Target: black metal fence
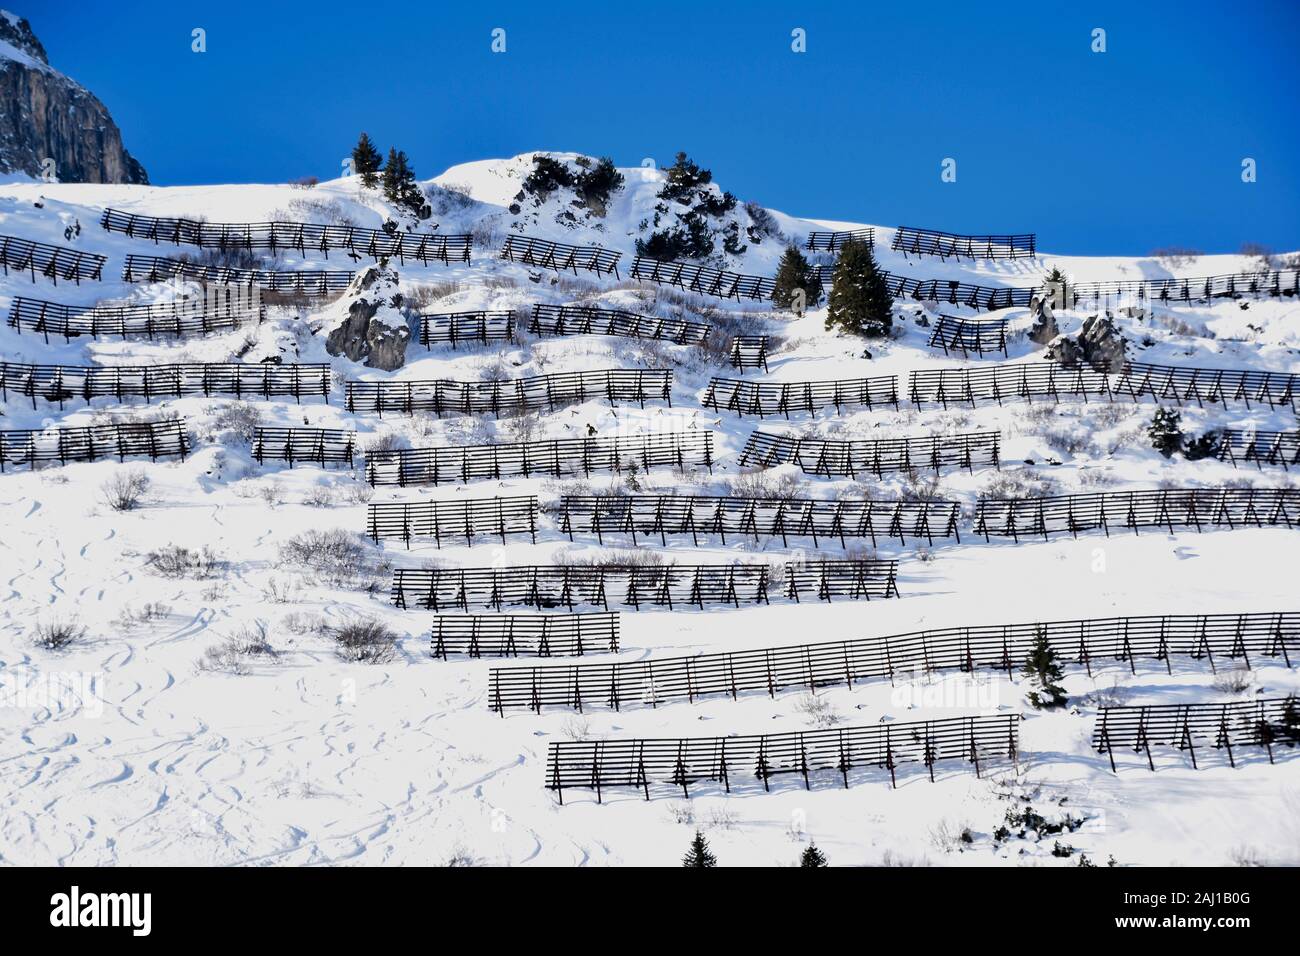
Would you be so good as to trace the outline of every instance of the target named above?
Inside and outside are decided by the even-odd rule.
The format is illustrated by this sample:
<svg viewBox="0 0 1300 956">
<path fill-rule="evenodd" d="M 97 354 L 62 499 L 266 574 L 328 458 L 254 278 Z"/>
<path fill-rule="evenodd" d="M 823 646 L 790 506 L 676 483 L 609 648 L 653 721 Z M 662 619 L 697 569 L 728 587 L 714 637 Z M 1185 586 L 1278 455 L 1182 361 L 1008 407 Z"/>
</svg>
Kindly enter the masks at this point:
<svg viewBox="0 0 1300 956">
<path fill-rule="evenodd" d="M 412 538 L 433 538 L 439 549 L 445 540 L 472 545 L 474 537 L 486 535 L 499 538 L 504 546 L 507 534 L 527 534 L 535 544 L 538 503 L 536 495 L 464 500 L 430 500 L 411 502 L 373 502 L 368 505 L 366 533 L 377 545 L 383 539 L 401 538 L 409 550 Z"/>
<path fill-rule="evenodd" d="M 19 272 L 27 271 L 34 283 L 38 274 L 52 280 L 56 286 L 58 279 L 70 279 L 79 285 L 81 280 L 100 281 L 106 256 L 65 247 L 9 236 L 0 236 L 0 265 L 7 277 L 11 268 Z"/>
<path fill-rule="evenodd" d="M 145 216 L 109 209 L 104 210 L 100 223 L 105 230 L 140 239 L 224 250 L 240 249 L 275 252 L 282 250 L 295 250 L 304 255 L 310 251 L 323 253 L 327 259 L 330 250 L 344 250 L 356 257 L 410 259 L 427 265 L 430 261 L 470 263 L 473 236 L 411 233 L 353 226 L 290 222 L 236 223 L 211 223 L 198 220 Z"/>
<path fill-rule="evenodd" d="M 155 461 L 164 457 L 179 456 L 183 460 L 189 448 L 183 419 L 172 419 L 153 422 L 137 422 L 29 430 L 0 431 L 0 472 L 8 465 L 58 461 L 61 465 L 71 462 L 89 462 L 113 458 L 124 461 L 126 457 L 146 456 Z"/>
<path fill-rule="evenodd" d="M 1220 461 L 1231 461 L 1235 468 L 1239 462 L 1254 463 L 1260 470 L 1265 465 L 1281 465 L 1286 471 L 1293 465 L 1300 465 L 1300 431 L 1288 432 L 1223 429 L 1218 434 L 1219 443 L 1217 456 Z"/>
<path fill-rule="evenodd" d="M 729 356 L 729 362 L 732 367 L 740 369 L 742 375 L 747 368 L 761 368 L 764 372 L 768 371 L 767 359 L 768 355 L 769 337 L 765 336 L 735 336 L 732 341 Z"/>
<path fill-rule="evenodd" d="M 1122 530 L 1165 529 L 1172 534 L 1176 528 L 1195 528 L 1198 532 L 1206 529 L 1273 526 L 1300 527 L 1300 489 L 1219 488 L 1171 489 L 1100 493 L 1021 499 L 979 499 L 974 514 L 974 531 L 989 540 L 993 536 L 1018 538 L 1063 533 L 1077 536 L 1080 532 Z"/>
<path fill-rule="evenodd" d="M 959 760 L 972 764 L 978 777 L 982 765 L 1017 759 L 1019 715 L 1004 714 L 743 736 L 702 738 L 554 741 L 549 744 L 546 786 L 557 793 L 562 804 L 565 789 L 595 790 L 599 803 L 605 789 L 628 788 L 642 792 L 649 801 L 651 785 L 668 785 L 690 798 L 690 787 L 702 781 L 720 782 L 726 792 L 756 788 L 761 781 L 764 792 L 779 778 L 801 779 L 806 789 L 811 789 L 812 775 L 830 775 L 846 786 L 869 777 L 868 770 L 887 770 L 892 787 L 897 785 L 897 769 L 911 762 L 925 766 L 933 783 L 936 764 Z"/>
<path fill-rule="evenodd" d="M 1145 753 L 1150 770 L 1155 770 L 1151 746 L 1167 746 L 1188 752 L 1193 768 L 1197 768 L 1196 742 L 1226 751 L 1231 766 L 1237 766 L 1233 748 L 1258 747 L 1266 750 L 1270 764 L 1274 763 L 1274 747 L 1293 748 L 1300 744 L 1300 700 L 1294 694 L 1288 697 L 1217 703 L 1102 707 L 1094 729 L 1093 745 L 1097 752 L 1108 755 L 1113 772 L 1117 772 L 1114 750 L 1130 749 L 1136 753 Z"/>
<path fill-rule="evenodd" d="M 450 344 L 454 350 L 462 343 L 492 344 L 497 343 L 510 343 L 516 341 L 516 320 L 513 310 L 477 311 L 420 315 L 418 342 L 429 350 L 433 344 Z"/>
<path fill-rule="evenodd" d="M 37 398 L 63 406 L 67 401 L 111 397 L 119 401 L 129 398 L 152 398 L 225 395 L 272 398 L 293 396 L 298 402 L 305 396 L 323 396 L 328 401 L 330 367 L 323 364 L 301 364 L 291 365 L 228 363 L 137 366 L 48 366 L 0 362 L 0 396 L 7 400 L 11 392 L 31 399 L 34 409 Z"/>
<path fill-rule="evenodd" d="M 896 375 L 860 379 L 806 382 L 766 382 L 717 378 L 711 378 L 702 399 L 702 406 L 719 411 L 734 411 L 739 416 L 755 414 L 761 417 L 782 415 L 788 419 L 791 411 L 803 411 L 814 415 L 819 411 L 833 408 L 838 415 L 846 408 L 900 407 Z"/>
<path fill-rule="evenodd" d="M 1119 617 L 1002 625 L 968 626 L 926 630 L 886 636 L 758 648 L 726 652 L 573 665 L 492 668 L 489 677 L 488 707 L 497 712 L 526 708 L 539 713 L 545 706 L 574 709 L 648 707 L 757 693 L 813 692 L 830 687 L 882 680 L 927 680 L 938 671 L 1001 670 L 1010 676 L 1019 671 L 1039 640 L 1045 640 L 1061 661 L 1086 667 L 1091 676 L 1094 663 L 1124 661 L 1135 675 L 1137 659 L 1162 660 L 1170 674 L 1174 658 L 1196 662 L 1245 661 L 1282 658 L 1290 668 L 1290 653 L 1300 652 L 1300 612 Z"/>
<path fill-rule="evenodd" d="M 1010 259 L 1036 256 L 1036 234 L 986 235 L 963 235 L 934 230 L 900 226 L 895 231 L 891 245 L 891 250 L 909 255 L 934 255 L 945 259 L 949 257 L 977 259 Z"/>
<path fill-rule="evenodd" d="M 713 472 L 713 432 L 704 431 L 678 432 L 575 439 L 546 439 L 521 443 L 392 450 L 367 454 L 366 479 L 373 485 L 398 485 L 456 483 L 463 484 L 475 480 L 498 480 L 508 477 L 545 475 L 557 478 L 567 475 L 588 477 L 594 472 L 618 472 L 634 467 L 646 471 L 656 467 L 673 467 L 683 470 L 702 466 Z"/>
<path fill-rule="evenodd" d="M 808 251 L 818 251 L 837 252 L 846 244 L 850 242 L 864 243 L 870 248 L 874 248 L 874 229 L 869 227 L 858 230 L 840 231 L 813 231 L 809 233 L 805 246 Z"/>
<path fill-rule="evenodd" d="M 553 335 L 559 336 L 593 334 L 665 341 L 680 345 L 705 345 L 712 327 L 704 323 L 642 315 L 619 310 L 610 310 L 591 307 L 546 305 L 534 304 L 530 331 L 538 336 Z"/>
<path fill-rule="evenodd" d="M 584 656 L 588 654 L 616 653 L 619 649 L 619 612 L 594 612 L 590 613 L 534 615 L 440 615 L 434 618 L 431 635 L 431 652 L 434 657 L 446 660 L 453 654 L 463 654 L 471 658 L 534 656 L 544 658 L 555 656 Z"/>
<path fill-rule="evenodd" d="M 1134 298 L 1139 301 L 1160 302 L 1208 301 L 1217 298 L 1239 298 L 1247 295 L 1276 297 L 1296 295 L 1300 290 L 1300 269 L 1292 269 L 1220 275 L 1207 277 L 1109 281 L 1066 285 L 1073 305 L 1086 301 L 1098 302 L 1121 297 Z"/>
<path fill-rule="evenodd" d="M 1157 402 L 1209 404 L 1256 403 L 1273 407 L 1294 406 L 1300 394 L 1300 374 L 1239 369 L 1203 369 L 1128 362 L 1117 372 L 1082 366 L 1065 367 L 1049 362 L 1007 364 L 973 368 L 914 370 L 908 376 L 908 397 L 915 405 L 956 405 L 1038 399 L 1077 400 L 1153 399 Z"/>
<path fill-rule="evenodd" d="M 596 246 L 582 247 L 519 235 L 512 234 L 507 236 L 501 252 L 501 258 L 529 266 L 552 269 L 558 272 L 571 270 L 576 276 L 581 269 L 598 275 L 613 274 L 618 277 L 618 263 L 623 253 Z"/>
<path fill-rule="evenodd" d="M 553 411 L 558 408 L 590 401 L 603 400 L 613 405 L 623 402 L 634 402 L 643 407 L 647 401 L 661 400 L 671 405 L 672 370 L 607 369 L 561 373 L 506 380 L 464 382 L 445 380 L 346 381 L 346 406 L 349 412 L 399 412 L 410 415 L 417 411 L 433 412 L 440 417 L 444 414 L 510 413 L 543 409 Z"/>
<path fill-rule="evenodd" d="M 268 460 L 287 461 L 291 469 L 295 463 L 316 463 L 323 467 L 329 462 L 346 462 L 349 467 L 353 467 L 357 443 L 356 432 L 344 430 L 302 427 L 268 427 L 258 426 L 255 430 L 251 451 L 255 460 L 261 465 Z"/>
<path fill-rule="evenodd" d="M 393 604 L 404 609 L 414 606 L 436 611 L 454 608 L 466 611 L 472 606 L 500 609 L 506 605 L 572 609 L 580 605 L 594 605 L 608 611 L 610 600 L 639 609 L 644 605 L 670 608 L 712 605 L 768 604 L 773 572 L 768 563 L 712 565 L 596 565 L 522 566 L 499 568 L 398 568 L 394 573 L 392 594 Z M 799 603 L 804 598 L 831 601 L 835 598 L 863 599 L 897 597 L 897 562 L 869 559 L 786 564 L 778 595 Z"/>
<path fill-rule="evenodd" d="M 203 264 L 191 261 L 149 256 L 127 255 L 122 277 L 125 282 L 156 282 L 177 278 L 208 284 L 241 286 L 279 293 L 306 296 L 325 296 L 344 291 L 355 277 L 352 271 L 278 271 L 247 269 Z"/>
<path fill-rule="evenodd" d="M 837 540 L 845 548 L 850 540 L 870 539 L 874 548 L 878 538 L 896 538 L 903 544 L 908 536 L 933 543 L 934 538 L 957 537 L 958 503 L 940 500 L 914 501 L 779 499 L 690 496 L 623 495 L 615 496 L 564 496 L 557 508 L 561 531 L 573 538 L 574 533 L 595 534 L 602 545 L 606 536 L 628 535 L 635 546 L 638 537 L 658 537 L 665 546 L 667 536 L 689 535 L 698 547 L 700 535 L 720 537 L 725 545 L 728 536 L 758 540 L 762 537 L 779 538 L 786 547 L 790 538 L 811 538 L 813 547 Z"/>
<path fill-rule="evenodd" d="M 974 351 L 982 358 L 986 352 L 1001 352 L 1005 357 L 1008 353 L 1007 346 L 1007 320 L 978 320 L 940 314 L 934 323 L 933 331 L 928 343 L 929 347 L 941 346 L 946 355 L 959 350 L 967 358 L 970 351 Z"/>
<path fill-rule="evenodd" d="M 743 275 L 689 263 L 660 261 L 638 255 L 634 260 L 630 278 L 673 287 L 698 294 L 741 300 L 763 301 L 770 300 L 775 287 L 774 278 Z"/>
<path fill-rule="evenodd" d="M 860 473 L 874 474 L 878 477 L 888 472 L 927 468 L 938 472 L 943 468 L 963 468 L 973 472 L 973 467 L 1000 466 L 1000 435 L 996 432 L 937 435 L 889 439 L 861 439 L 841 440 L 774 434 L 755 431 L 748 440 L 739 459 L 739 465 L 764 468 L 793 463 L 807 474 L 829 477 L 840 476 L 854 477 Z"/>
<path fill-rule="evenodd" d="M 14 296 L 7 323 L 21 334 L 25 330 L 41 333 L 48 344 L 51 333 L 68 341 L 79 336 L 145 336 L 149 338 L 206 334 L 231 331 L 265 319 L 265 308 L 248 304 L 246 299 L 224 296 L 207 303 L 199 299 L 160 304 L 135 306 L 100 305 L 86 308 Z"/>
</svg>

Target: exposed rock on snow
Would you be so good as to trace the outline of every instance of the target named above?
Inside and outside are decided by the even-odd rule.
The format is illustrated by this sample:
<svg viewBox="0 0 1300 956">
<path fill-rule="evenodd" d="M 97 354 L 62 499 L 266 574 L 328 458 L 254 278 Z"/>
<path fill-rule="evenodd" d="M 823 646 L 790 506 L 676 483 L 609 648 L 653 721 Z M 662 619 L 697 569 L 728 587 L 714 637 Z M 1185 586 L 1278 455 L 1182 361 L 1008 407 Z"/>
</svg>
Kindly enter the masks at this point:
<svg viewBox="0 0 1300 956">
<path fill-rule="evenodd" d="M 1050 357 L 1064 367 L 1085 363 L 1099 370 L 1119 371 L 1125 362 L 1127 341 L 1114 323 L 1109 317 L 1092 316 L 1085 320 L 1077 337 L 1059 336 L 1051 342 L 1048 351 Z"/>
<path fill-rule="evenodd" d="M 373 368 L 393 370 L 404 366 L 406 348 L 411 336 L 410 328 L 401 310 L 402 296 L 398 289 L 398 272 L 382 262 L 358 273 L 343 296 L 332 308 L 324 327 L 327 331 L 326 348 L 330 355 L 340 355 Z"/>
<path fill-rule="evenodd" d="M 1030 309 L 1034 322 L 1029 333 L 1030 340 L 1041 345 L 1047 345 L 1061 333 L 1051 305 L 1046 299 L 1035 296 L 1031 301 Z"/>
<path fill-rule="evenodd" d="M 50 67 L 43 47 L 26 20 L 0 10 L 0 115 L 0 172 L 21 172 L 37 178 L 43 174 L 45 160 L 54 160 L 53 174 L 62 182 L 117 183 L 148 183 L 146 171 L 124 148 L 121 133 L 105 106 L 90 92 L 65 75 Z"/>
</svg>

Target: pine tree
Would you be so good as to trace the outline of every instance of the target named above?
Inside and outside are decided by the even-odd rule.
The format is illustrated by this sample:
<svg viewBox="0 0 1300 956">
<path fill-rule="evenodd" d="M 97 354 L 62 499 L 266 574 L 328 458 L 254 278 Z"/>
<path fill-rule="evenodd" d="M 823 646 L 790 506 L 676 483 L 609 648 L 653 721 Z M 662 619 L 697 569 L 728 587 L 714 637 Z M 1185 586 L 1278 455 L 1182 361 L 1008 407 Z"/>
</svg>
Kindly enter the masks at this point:
<svg viewBox="0 0 1300 956">
<path fill-rule="evenodd" d="M 883 274 L 876 263 L 870 246 L 865 243 L 850 241 L 842 247 L 834 272 L 825 326 L 827 330 L 838 329 L 852 334 L 873 337 L 888 335 L 892 328 L 892 312 L 893 300 Z"/>
<path fill-rule="evenodd" d="M 381 168 L 381 156 L 366 132 L 362 132 L 357 143 L 352 150 L 352 164 L 354 173 L 360 175 L 362 184 L 366 188 L 375 188 L 379 182 L 376 174 Z"/>
<path fill-rule="evenodd" d="M 1058 661 L 1057 653 L 1050 647 L 1045 635 L 1040 632 L 1021 672 L 1036 689 L 1027 694 L 1029 702 L 1035 709 L 1050 709 L 1064 706 L 1066 702 L 1066 693 L 1056 682 L 1062 679 L 1063 673 Z"/>
<path fill-rule="evenodd" d="M 821 282 L 816 280 L 814 270 L 800 251 L 792 245 L 784 252 L 776 274 L 772 302 L 780 309 L 794 309 L 798 304 L 795 291 L 804 290 L 804 308 L 813 308 L 820 300 L 822 295 Z"/>
<path fill-rule="evenodd" d="M 816 847 L 814 843 L 810 842 L 809 846 L 805 849 L 801 857 L 800 867 L 827 867 L 828 863 L 824 854 Z"/>
<path fill-rule="evenodd" d="M 1180 415 L 1176 410 L 1165 408 L 1158 408 L 1148 430 L 1148 435 L 1152 442 L 1152 447 L 1158 450 L 1164 457 L 1169 458 L 1183 447 L 1184 437 L 1180 427 Z"/>
<path fill-rule="evenodd" d="M 697 830 L 689 851 L 683 859 L 682 867 L 693 868 L 716 867 L 717 863 L 716 858 L 710 851 L 707 842 L 701 832 Z"/>
<path fill-rule="evenodd" d="M 414 172 L 404 152 L 391 147 L 382 176 L 383 190 L 386 198 L 393 204 L 407 208 L 421 218 L 426 218 L 429 211 L 422 191 L 417 184 Z"/>
</svg>

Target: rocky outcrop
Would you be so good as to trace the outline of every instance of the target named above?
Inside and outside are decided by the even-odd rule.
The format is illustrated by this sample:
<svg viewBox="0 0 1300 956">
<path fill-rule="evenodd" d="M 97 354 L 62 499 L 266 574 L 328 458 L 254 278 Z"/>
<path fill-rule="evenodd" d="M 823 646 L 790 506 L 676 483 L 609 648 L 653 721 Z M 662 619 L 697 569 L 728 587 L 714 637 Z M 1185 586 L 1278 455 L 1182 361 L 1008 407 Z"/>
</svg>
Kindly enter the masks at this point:
<svg viewBox="0 0 1300 956">
<path fill-rule="evenodd" d="M 1125 363 L 1127 341 L 1111 318 L 1094 315 L 1085 320 L 1077 337 L 1059 336 L 1049 345 L 1048 356 L 1063 366 L 1071 366 L 1085 363 L 1098 370 L 1119 371 Z"/>
<path fill-rule="evenodd" d="M 146 171 L 124 148 L 121 133 L 105 106 L 90 92 L 49 65 L 45 51 L 26 20 L 6 11 L 0 11 L 0 172 L 20 172 L 39 178 L 51 173 L 59 182 L 118 183 L 148 183 Z"/>
<path fill-rule="evenodd" d="M 358 273 L 340 300 L 331 307 L 332 319 L 327 322 L 326 350 L 332 355 L 345 357 L 373 368 L 391 371 L 404 366 L 406 349 L 411 336 L 410 328 L 401 310 L 402 296 L 398 289 L 398 273 L 382 262 Z"/>
<path fill-rule="evenodd" d="M 1050 300 L 1036 296 L 1031 300 L 1030 309 L 1034 322 L 1028 334 L 1030 340 L 1040 345 L 1047 345 L 1060 334 L 1059 326 L 1055 318 Z"/>
</svg>

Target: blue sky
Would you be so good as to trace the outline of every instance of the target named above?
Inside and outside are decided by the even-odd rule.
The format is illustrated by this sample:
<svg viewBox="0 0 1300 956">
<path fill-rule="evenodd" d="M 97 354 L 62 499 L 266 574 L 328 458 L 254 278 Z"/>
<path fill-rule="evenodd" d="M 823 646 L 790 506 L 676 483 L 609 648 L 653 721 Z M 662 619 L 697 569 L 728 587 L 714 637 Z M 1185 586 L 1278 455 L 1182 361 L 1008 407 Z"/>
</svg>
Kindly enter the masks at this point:
<svg viewBox="0 0 1300 956">
<path fill-rule="evenodd" d="M 796 215 L 973 232 L 1037 231 L 1041 248 L 1063 253 L 1140 255 L 1168 245 L 1227 253 L 1250 241 L 1285 250 L 1300 249 L 1300 72 L 1294 47 L 1300 34 L 1300 0 L 1155 3 L 902 2 L 516 3 L 190 3 L 3 0 L 32 23 L 54 64 L 101 96 L 122 128 L 127 145 L 157 184 L 284 181 L 306 175 L 331 178 L 362 128 L 381 145 L 404 148 L 422 179 L 458 162 L 548 148 L 611 156 L 620 165 L 667 161 L 684 148 L 734 194 Z M 206 29 L 207 53 L 191 53 L 191 29 Z M 806 30 L 807 53 L 791 52 L 791 29 Z M 507 53 L 491 53 L 491 30 L 505 29 Z M 1106 53 L 1091 52 L 1093 28 L 1106 29 Z M 956 159 L 957 182 L 941 182 L 943 159 Z M 1257 182 L 1242 183 L 1241 162 L 1256 160 Z"/>
</svg>

